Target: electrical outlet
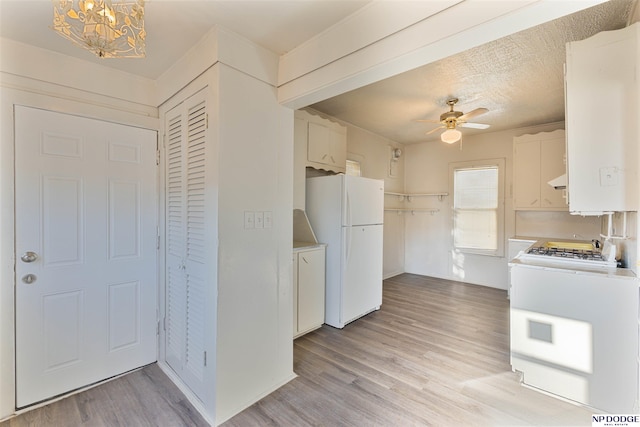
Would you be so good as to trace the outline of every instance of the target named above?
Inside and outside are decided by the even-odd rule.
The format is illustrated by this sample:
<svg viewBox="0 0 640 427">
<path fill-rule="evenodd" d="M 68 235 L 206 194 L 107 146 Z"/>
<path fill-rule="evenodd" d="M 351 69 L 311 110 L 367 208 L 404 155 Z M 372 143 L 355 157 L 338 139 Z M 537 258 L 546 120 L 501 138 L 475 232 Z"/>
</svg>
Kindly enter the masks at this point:
<svg viewBox="0 0 640 427">
<path fill-rule="evenodd" d="M 619 181 L 619 172 L 618 168 L 614 167 L 607 167 L 603 168 L 600 168 L 600 186 L 615 186 L 619 184 L 618 179 Z"/>
<path fill-rule="evenodd" d="M 255 228 L 255 213 L 251 211 L 245 211 L 244 214 L 244 228 L 247 229 L 251 229 Z"/>
</svg>

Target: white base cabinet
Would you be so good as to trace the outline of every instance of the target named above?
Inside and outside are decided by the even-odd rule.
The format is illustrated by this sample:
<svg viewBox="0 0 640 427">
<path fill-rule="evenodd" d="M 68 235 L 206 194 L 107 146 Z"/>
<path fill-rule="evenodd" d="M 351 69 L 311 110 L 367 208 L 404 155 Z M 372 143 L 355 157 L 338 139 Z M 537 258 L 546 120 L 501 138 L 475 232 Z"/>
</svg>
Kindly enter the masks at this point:
<svg viewBox="0 0 640 427">
<path fill-rule="evenodd" d="M 510 340 L 511 363 L 513 370 L 521 372 L 524 384 L 614 415 L 638 413 L 638 282 L 632 271 L 624 269 L 594 269 L 570 267 L 545 266 L 541 264 L 514 264 L 511 269 Z"/>
<path fill-rule="evenodd" d="M 294 250 L 293 265 L 294 312 L 293 333 L 294 339 L 319 327 L 324 323 L 325 307 L 325 245 L 316 245 L 309 247 Z"/>
<path fill-rule="evenodd" d="M 521 252 L 526 250 L 538 240 L 540 239 L 535 238 L 522 238 L 515 237 L 508 239 L 508 252 L 507 259 L 509 263 L 512 260 Z M 511 295 L 511 266 L 508 266 L 508 299 Z"/>
</svg>

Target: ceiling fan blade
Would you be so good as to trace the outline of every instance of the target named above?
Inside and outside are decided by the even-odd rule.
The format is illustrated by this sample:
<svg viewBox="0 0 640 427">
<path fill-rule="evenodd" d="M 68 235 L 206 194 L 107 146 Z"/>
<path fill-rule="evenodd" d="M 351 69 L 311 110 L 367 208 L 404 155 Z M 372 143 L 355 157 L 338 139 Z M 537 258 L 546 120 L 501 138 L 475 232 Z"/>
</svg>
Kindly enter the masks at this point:
<svg viewBox="0 0 640 427">
<path fill-rule="evenodd" d="M 479 116 L 479 115 L 487 113 L 489 110 L 486 108 L 478 108 L 476 109 L 471 111 L 459 117 L 458 116 L 458 121 L 465 121 L 473 117 Z"/>
<path fill-rule="evenodd" d="M 420 119 L 415 121 L 419 122 L 434 123 L 440 123 L 440 121 L 439 120 L 425 119 Z"/>
<path fill-rule="evenodd" d="M 433 129 L 426 133 L 426 135 L 430 134 L 437 131 L 438 130 L 447 128 L 444 126 L 440 126 L 438 127 L 437 127 Z"/>
<path fill-rule="evenodd" d="M 490 125 L 486 124 L 478 123 L 474 123 L 464 122 L 466 123 L 458 124 L 459 128 L 460 127 L 478 129 L 486 129 L 490 127 Z"/>
</svg>

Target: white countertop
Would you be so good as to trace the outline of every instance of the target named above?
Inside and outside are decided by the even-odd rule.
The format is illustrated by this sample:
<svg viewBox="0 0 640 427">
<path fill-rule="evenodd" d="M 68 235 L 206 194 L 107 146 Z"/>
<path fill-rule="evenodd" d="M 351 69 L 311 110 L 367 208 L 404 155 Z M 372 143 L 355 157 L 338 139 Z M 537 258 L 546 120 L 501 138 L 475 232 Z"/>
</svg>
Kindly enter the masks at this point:
<svg viewBox="0 0 640 427">
<path fill-rule="evenodd" d="M 326 247 L 325 243 L 303 242 L 298 241 L 294 241 L 293 244 L 293 251 L 295 252 L 305 250 L 315 249 L 317 248 Z"/>
<path fill-rule="evenodd" d="M 559 270 L 572 272 L 576 274 L 595 274 L 610 277 L 636 279 L 636 275 L 631 269 L 623 268 L 606 268 L 581 264 L 577 262 L 568 262 L 564 260 L 555 260 L 550 257 L 541 257 L 541 259 L 525 259 L 515 258 L 509 262 L 509 266 L 522 266 L 534 268 L 550 269 Z"/>
</svg>

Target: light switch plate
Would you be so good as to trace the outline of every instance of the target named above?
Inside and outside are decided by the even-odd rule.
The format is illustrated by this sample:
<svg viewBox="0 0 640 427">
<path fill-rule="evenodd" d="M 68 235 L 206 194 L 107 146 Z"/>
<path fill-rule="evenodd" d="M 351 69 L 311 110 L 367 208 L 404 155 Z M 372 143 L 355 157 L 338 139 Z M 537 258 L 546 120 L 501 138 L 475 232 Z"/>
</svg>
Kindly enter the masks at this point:
<svg viewBox="0 0 640 427">
<path fill-rule="evenodd" d="M 262 212 L 255 212 L 255 227 L 256 229 L 260 229 L 263 228 L 264 222 L 264 213 Z"/>
</svg>

